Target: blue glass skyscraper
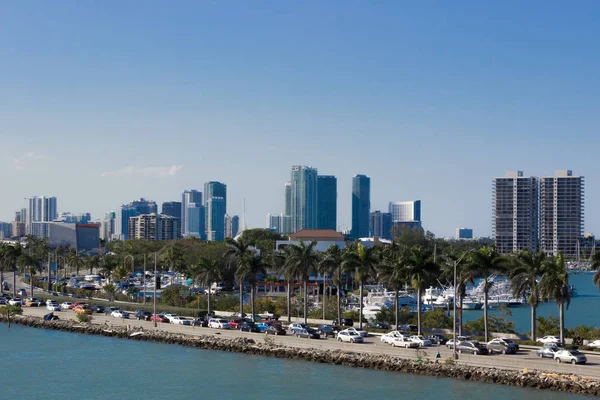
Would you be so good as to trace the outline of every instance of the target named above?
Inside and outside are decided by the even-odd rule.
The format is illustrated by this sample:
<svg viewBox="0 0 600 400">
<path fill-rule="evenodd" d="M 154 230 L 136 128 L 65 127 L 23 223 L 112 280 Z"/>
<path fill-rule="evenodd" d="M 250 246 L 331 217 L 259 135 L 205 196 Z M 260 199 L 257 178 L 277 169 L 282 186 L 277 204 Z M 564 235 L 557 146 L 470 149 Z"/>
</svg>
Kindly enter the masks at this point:
<svg viewBox="0 0 600 400">
<path fill-rule="evenodd" d="M 370 178 L 365 175 L 356 175 L 352 181 L 352 222 L 351 235 L 352 239 L 355 239 L 369 236 L 370 214 Z"/>
<path fill-rule="evenodd" d="M 319 175 L 317 178 L 317 229 L 329 229 L 336 230 L 337 222 L 337 179 L 335 176 L 323 175 Z"/>
</svg>

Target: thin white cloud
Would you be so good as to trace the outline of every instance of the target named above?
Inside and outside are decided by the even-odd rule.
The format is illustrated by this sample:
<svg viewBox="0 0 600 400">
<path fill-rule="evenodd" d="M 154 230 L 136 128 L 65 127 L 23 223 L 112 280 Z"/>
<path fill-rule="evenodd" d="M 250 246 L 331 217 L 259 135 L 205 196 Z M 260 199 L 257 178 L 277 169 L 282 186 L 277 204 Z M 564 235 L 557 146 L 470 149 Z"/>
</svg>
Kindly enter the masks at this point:
<svg viewBox="0 0 600 400">
<path fill-rule="evenodd" d="M 113 171 L 102 172 L 100 177 L 131 178 L 139 177 L 156 178 L 165 178 L 174 177 L 177 173 L 183 169 L 183 165 L 171 165 L 173 166 L 159 167 L 137 167 L 129 166 Z"/>
<path fill-rule="evenodd" d="M 19 157 L 13 157 L 13 161 L 15 169 L 18 170 L 23 170 L 27 168 L 32 160 L 39 159 L 43 158 L 44 157 L 33 152 L 29 152 Z"/>
</svg>

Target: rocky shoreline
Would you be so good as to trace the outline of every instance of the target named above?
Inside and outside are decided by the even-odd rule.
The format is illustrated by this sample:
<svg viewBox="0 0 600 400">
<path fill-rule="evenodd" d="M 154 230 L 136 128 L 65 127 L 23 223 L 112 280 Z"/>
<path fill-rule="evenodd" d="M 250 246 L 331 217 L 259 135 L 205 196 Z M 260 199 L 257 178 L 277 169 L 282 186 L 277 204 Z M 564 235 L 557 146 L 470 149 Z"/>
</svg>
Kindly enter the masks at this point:
<svg viewBox="0 0 600 400">
<path fill-rule="evenodd" d="M 225 339 L 210 335 L 197 336 L 171 333 L 157 330 L 131 330 L 124 326 L 85 324 L 67 320 L 45 321 L 41 318 L 25 316 L 11 317 L 11 322 L 32 327 L 103 336 L 181 345 L 203 349 L 224 351 L 281 358 L 295 359 L 346 366 L 451 378 L 531 388 L 553 390 L 585 395 L 600 396 L 600 381 L 572 375 L 546 374 L 535 371 L 528 372 L 496 369 L 444 363 L 436 364 L 430 361 L 420 362 L 392 356 L 373 355 L 364 353 L 335 350 L 309 349 L 278 345 L 267 340 L 260 342 L 250 338 Z M 0 315 L 0 322 L 7 323 L 5 315 Z"/>
</svg>

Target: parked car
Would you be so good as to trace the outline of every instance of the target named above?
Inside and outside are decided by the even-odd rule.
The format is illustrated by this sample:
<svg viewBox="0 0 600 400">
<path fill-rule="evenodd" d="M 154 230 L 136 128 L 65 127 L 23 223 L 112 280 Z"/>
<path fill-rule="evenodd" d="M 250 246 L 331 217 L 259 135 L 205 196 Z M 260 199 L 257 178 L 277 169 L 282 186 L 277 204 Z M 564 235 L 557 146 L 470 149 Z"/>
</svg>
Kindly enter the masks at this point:
<svg viewBox="0 0 600 400">
<path fill-rule="evenodd" d="M 266 319 L 279 320 L 280 316 L 279 314 L 273 312 L 267 311 L 264 312 L 260 314 L 260 316 Z"/>
<path fill-rule="evenodd" d="M 553 343 L 545 343 L 543 346 L 536 351 L 536 355 L 540 358 L 554 358 L 555 355 L 560 349 L 557 344 Z"/>
<path fill-rule="evenodd" d="M 256 314 L 252 315 L 253 314 L 247 314 L 245 318 L 250 321 L 255 322 L 262 321 L 263 319 L 260 315 Z"/>
<path fill-rule="evenodd" d="M 396 338 L 400 337 L 404 337 L 405 336 L 398 331 L 392 331 L 387 333 L 380 336 L 380 341 L 383 343 L 388 344 L 392 344 L 393 340 Z"/>
<path fill-rule="evenodd" d="M 358 330 L 355 328 L 351 327 L 351 328 L 344 329 L 347 331 L 352 331 L 358 334 L 363 337 L 367 337 L 369 334 L 369 332 L 364 330 Z"/>
<path fill-rule="evenodd" d="M 458 342 L 457 349 L 459 353 L 470 353 L 474 355 L 485 355 L 490 353 L 487 348 L 477 341 L 472 340 L 470 341 L 462 341 Z"/>
<path fill-rule="evenodd" d="M 362 343 L 364 341 L 363 337 L 356 333 L 352 331 L 343 330 L 343 331 L 338 332 L 337 336 L 337 340 L 340 342 L 358 343 Z"/>
<path fill-rule="evenodd" d="M 9 305 L 14 306 L 22 306 L 26 303 L 19 297 L 15 297 L 10 300 L 9 301 Z"/>
<path fill-rule="evenodd" d="M 418 328 L 416 325 L 410 324 L 405 324 L 398 327 L 399 332 L 400 331 L 409 332 L 418 332 Z"/>
<path fill-rule="evenodd" d="M 47 310 L 52 311 L 60 311 L 61 309 L 57 302 L 52 302 L 54 303 L 48 303 L 46 306 Z"/>
<path fill-rule="evenodd" d="M 0 305 L 6 305 L 7 301 L 4 297 L 0 297 Z"/>
<path fill-rule="evenodd" d="M 352 327 L 354 324 L 353 320 L 350 318 L 341 318 L 339 322 L 339 324 L 337 320 L 333 320 L 332 325 L 343 326 Z"/>
<path fill-rule="evenodd" d="M 204 318 L 195 318 L 191 321 L 191 325 L 193 326 L 208 327 L 208 320 Z"/>
<path fill-rule="evenodd" d="M 377 329 L 381 329 L 388 330 L 390 329 L 390 325 L 388 323 L 384 322 L 371 322 L 366 325 L 370 328 Z"/>
<path fill-rule="evenodd" d="M 320 335 L 327 337 L 325 338 L 330 337 L 335 338 L 336 334 L 339 330 L 339 328 L 332 325 L 319 325 L 317 329 Z"/>
<path fill-rule="evenodd" d="M 560 338 L 558 338 L 555 336 L 554 336 L 548 335 L 550 336 L 546 336 L 537 339 L 537 342 L 542 343 L 551 343 L 560 344 L 561 342 Z"/>
<path fill-rule="evenodd" d="M 151 321 L 150 320 L 151 316 L 152 318 L 152 313 L 148 312 L 150 311 L 142 310 L 136 310 L 135 313 L 135 317 L 139 320 Z"/>
<path fill-rule="evenodd" d="M 169 321 L 173 324 L 184 325 L 190 325 L 191 321 L 191 320 L 181 316 L 175 316 Z"/>
<path fill-rule="evenodd" d="M 399 335 L 401 336 L 392 337 L 390 343 L 393 347 L 415 348 L 421 347 L 420 346 L 419 342 L 413 340 L 403 335 Z"/>
<path fill-rule="evenodd" d="M 91 307 L 91 308 L 94 313 L 105 313 L 105 307 L 100 305 L 95 305 Z"/>
<path fill-rule="evenodd" d="M 72 304 L 74 304 L 71 302 L 64 302 L 60 304 L 61 309 L 66 310 L 71 309 Z"/>
<path fill-rule="evenodd" d="M 563 363 L 561 362 L 570 363 L 574 365 L 577 364 L 585 364 L 587 361 L 587 357 L 582 353 L 577 350 L 571 350 L 561 349 L 556 352 L 554 356 L 554 360 L 558 363 Z"/>
<path fill-rule="evenodd" d="M 313 339 L 320 339 L 320 335 L 316 330 L 311 328 L 306 328 L 308 329 L 296 329 L 295 328 L 294 333 L 297 337 Z"/>
<path fill-rule="evenodd" d="M 425 339 L 425 337 L 421 335 L 413 335 L 409 337 L 409 339 L 417 343 L 420 347 L 431 346 L 431 341 L 427 339 Z"/>
<path fill-rule="evenodd" d="M 496 338 L 487 343 L 486 347 L 490 353 L 513 354 L 517 352 L 517 347 L 513 344 L 511 344 L 499 338 Z"/>
<path fill-rule="evenodd" d="M 24 289 L 18 289 L 17 294 L 20 296 L 27 296 L 27 291 Z"/>
<path fill-rule="evenodd" d="M 79 305 L 73 308 L 73 311 L 77 314 L 92 314 L 92 310 L 90 306 L 86 304 L 82 304 L 84 305 Z"/>
<path fill-rule="evenodd" d="M 597 340 L 593 341 L 587 344 L 588 347 L 600 348 L 600 340 Z"/>
<path fill-rule="evenodd" d="M 432 342 L 432 344 L 444 345 L 448 342 L 448 338 L 442 335 L 438 334 L 433 334 L 426 337 Z"/>
<path fill-rule="evenodd" d="M 457 342 L 465 341 L 469 341 L 472 340 L 471 337 L 467 336 L 457 336 Z M 454 348 L 455 339 L 450 339 L 446 342 L 446 346 L 450 349 Z"/>
<path fill-rule="evenodd" d="M 39 307 L 41 303 L 39 299 L 35 298 L 27 298 L 25 302 L 25 305 L 28 307 Z"/>
<path fill-rule="evenodd" d="M 245 322 L 252 322 L 250 319 L 246 318 L 240 318 L 233 320 L 229 320 L 229 322 L 231 329 L 238 329 L 238 325 L 239 325 Z"/>
<path fill-rule="evenodd" d="M 209 328 L 224 329 L 231 329 L 231 327 L 229 324 L 228 320 L 224 319 L 212 318 L 209 321 L 208 326 Z"/>
<path fill-rule="evenodd" d="M 169 321 L 165 316 L 161 314 L 156 314 L 158 315 L 153 315 L 150 317 L 150 321 L 154 321 L 164 323 L 168 323 Z"/>
<path fill-rule="evenodd" d="M 260 333 L 261 331 L 257 326 L 256 324 L 252 322 L 245 321 L 238 324 L 237 329 L 243 332 L 249 332 Z"/>
<path fill-rule="evenodd" d="M 294 330 L 299 329 L 304 329 L 308 328 L 308 325 L 301 323 L 293 323 L 289 325 L 288 328 L 291 332 L 294 332 Z"/>
<path fill-rule="evenodd" d="M 119 309 L 111 312 L 111 316 L 115 318 L 129 319 L 129 313 L 125 311 Z"/>
<path fill-rule="evenodd" d="M 245 313 L 236 312 L 232 314 L 231 313 L 231 318 L 244 318 L 248 315 Z"/>
<path fill-rule="evenodd" d="M 265 332 L 268 335 L 286 335 L 286 331 L 281 325 L 277 324 L 273 324 L 266 329 Z"/>
<path fill-rule="evenodd" d="M 44 315 L 43 319 L 47 321 L 59 320 L 59 317 L 53 314 L 53 312 Z"/>
</svg>

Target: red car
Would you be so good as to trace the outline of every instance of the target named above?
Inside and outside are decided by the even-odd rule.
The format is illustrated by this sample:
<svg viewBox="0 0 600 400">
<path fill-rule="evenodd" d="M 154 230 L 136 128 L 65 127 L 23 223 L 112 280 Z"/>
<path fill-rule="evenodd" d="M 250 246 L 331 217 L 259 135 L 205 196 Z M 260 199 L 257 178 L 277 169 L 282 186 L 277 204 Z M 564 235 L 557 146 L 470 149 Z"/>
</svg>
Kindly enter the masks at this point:
<svg viewBox="0 0 600 400">
<path fill-rule="evenodd" d="M 156 315 L 152 315 L 150 318 L 150 321 L 155 321 L 163 323 L 169 323 L 169 320 L 164 315 L 160 314 Z"/>
<path fill-rule="evenodd" d="M 76 302 L 72 304 L 71 303 L 70 309 L 73 309 L 78 306 L 83 306 L 88 304 L 84 302 Z"/>
</svg>

